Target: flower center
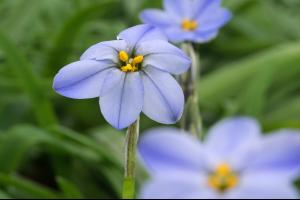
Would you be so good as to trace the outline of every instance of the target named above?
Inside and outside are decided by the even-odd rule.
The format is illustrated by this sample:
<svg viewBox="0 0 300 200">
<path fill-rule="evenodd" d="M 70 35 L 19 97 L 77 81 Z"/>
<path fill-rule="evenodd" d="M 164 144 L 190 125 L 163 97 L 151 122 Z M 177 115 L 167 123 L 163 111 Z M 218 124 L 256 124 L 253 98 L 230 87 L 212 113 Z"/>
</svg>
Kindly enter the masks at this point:
<svg viewBox="0 0 300 200">
<path fill-rule="evenodd" d="M 139 70 L 143 61 L 144 57 L 141 55 L 136 56 L 132 58 L 129 58 L 128 54 L 124 51 L 120 51 L 119 54 L 119 59 L 121 63 L 121 65 L 120 70 L 124 72 L 135 72 Z"/>
<path fill-rule="evenodd" d="M 224 192 L 237 186 L 239 180 L 238 179 L 238 175 L 235 173 L 233 171 L 229 165 L 225 163 L 218 165 L 214 172 L 210 174 L 210 175 L 208 178 L 208 185 L 215 190 L 216 190 L 219 192 Z"/>
<path fill-rule="evenodd" d="M 194 20 L 185 19 L 183 20 L 181 25 L 183 30 L 188 31 L 193 31 L 198 28 L 198 22 Z"/>
</svg>

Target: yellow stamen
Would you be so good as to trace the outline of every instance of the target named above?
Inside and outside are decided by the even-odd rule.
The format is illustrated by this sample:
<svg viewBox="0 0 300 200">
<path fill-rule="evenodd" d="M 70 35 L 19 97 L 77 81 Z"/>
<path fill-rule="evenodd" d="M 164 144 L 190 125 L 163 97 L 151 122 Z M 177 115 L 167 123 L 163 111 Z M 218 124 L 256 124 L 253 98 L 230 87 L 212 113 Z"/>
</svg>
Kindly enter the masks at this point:
<svg viewBox="0 0 300 200">
<path fill-rule="evenodd" d="M 231 169 L 229 165 L 225 163 L 221 163 L 223 164 L 218 165 L 216 169 L 216 173 L 222 175 L 227 175 L 231 173 Z"/>
<path fill-rule="evenodd" d="M 212 188 L 220 192 L 224 192 L 237 186 L 238 182 L 239 182 L 237 174 L 235 174 L 229 165 L 225 163 L 223 163 L 216 167 L 215 171 L 208 177 L 208 185 Z"/>
<path fill-rule="evenodd" d="M 186 31 L 193 31 L 198 28 L 198 22 L 194 20 L 184 19 L 182 22 L 182 29 Z"/>
<path fill-rule="evenodd" d="M 132 63 L 134 65 L 136 65 L 142 63 L 144 58 L 144 57 L 140 55 L 135 57 L 134 56 Z"/>
<path fill-rule="evenodd" d="M 134 72 L 138 71 L 138 68 L 130 64 L 125 65 L 127 66 L 123 66 L 121 67 L 121 71 L 126 72 Z"/>
<path fill-rule="evenodd" d="M 119 59 L 124 62 L 127 62 L 129 58 L 128 54 L 124 51 L 120 51 L 119 54 Z"/>
</svg>

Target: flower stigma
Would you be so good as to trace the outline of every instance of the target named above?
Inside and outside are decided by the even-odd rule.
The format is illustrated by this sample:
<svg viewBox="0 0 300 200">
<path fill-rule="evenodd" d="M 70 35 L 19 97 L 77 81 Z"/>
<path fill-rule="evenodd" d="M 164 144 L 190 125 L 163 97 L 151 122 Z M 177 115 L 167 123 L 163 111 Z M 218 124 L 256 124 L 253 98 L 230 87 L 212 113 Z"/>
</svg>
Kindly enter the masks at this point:
<svg viewBox="0 0 300 200">
<path fill-rule="evenodd" d="M 183 20 L 181 25 L 183 30 L 188 31 L 193 31 L 197 29 L 198 27 L 198 22 L 194 20 L 185 19 Z"/>
<path fill-rule="evenodd" d="M 122 64 L 120 68 L 121 71 L 126 72 L 135 72 L 139 70 L 140 69 L 140 65 L 143 61 L 144 57 L 141 55 L 136 56 L 132 58 L 129 58 L 128 54 L 124 51 L 120 51 L 119 54 L 119 60 L 120 60 Z"/>
<path fill-rule="evenodd" d="M 222 163 L 216 167 L 215 171 L 210 174 L 208 178 L 208 186 L 215 190 L 222 193 L 227 191 L 237 186 L 238 182 L 239 182 L 238 177 L 239 176 L 235 173 L 234 172 L 228 164 L 224 163 Z"/>
</svg>

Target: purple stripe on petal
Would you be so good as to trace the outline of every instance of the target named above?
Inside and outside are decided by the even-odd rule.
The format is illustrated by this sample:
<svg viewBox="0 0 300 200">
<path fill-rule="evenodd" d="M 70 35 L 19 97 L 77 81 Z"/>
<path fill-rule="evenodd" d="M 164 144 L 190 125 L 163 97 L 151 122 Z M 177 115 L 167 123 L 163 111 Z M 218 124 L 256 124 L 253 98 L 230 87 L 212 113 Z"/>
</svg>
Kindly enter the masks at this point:
<svg viewBox="0 0 300 200">
<path fill-rule="evenodd" d="M 122 129 L 127 127 L 133 123 L 139 116 L 142 109 L 143 103 L 143 90 L 144 90 L 141 78 L 139 72 L 133 73 L 123 73 L 123 76 L 120 81 L 118 85 L 116 85 L 114 89 L 105 95 L 100 98 L 100 105 L 101 111 L 105 119 L 114 127 L 118 129 Z"/>
<path fill-rule="evenodd" d="M 120 69 L 114 68 L 116 69 L 112 69 L 107 75 L 104 81 L 103 80 L 102 88 L 100 90 L 100 94 L 99 96 L 101 97 L 105 95 L 114 89 L 115 86 L 119 84 L 122 80 L 124 76 L 124 71 L 123 73 Z"/>
<path fill-rule="evenodd" d="M 113 68 L 112 63 L 103 62 L 90 60 L 83 60 L 81 61 L 75 62 L 68 65 L 61 69 L 55 77 L 54 80 L 53 87 L 55 91 L 63 96 L 76 99 L 83 99 L 99 97 L 100 91 L 103 81 L 105 77 L 109 71 L 109 69 Z"/>
<path fill-rule="evenodd" d="M 142 25 L 138 25 L 125 30 L 118 35 L 118 39 L 124 40 L 127 42 L 130 49 L 131 52 L 139 42 L 144 42 L 148 40 L 167 40 L 166 36 L 157 28 L 156 28 L 153 26 L 144 24 Z"/>
<path fill-rule="evenodd" d="M 80 60 L 96 60 L 101 61 L 106 60 L 110 60 L 115 63 L 119 63 L 118 52 L 124 50 L 126 51 L 127 49 L 127 45 L 125 41 L 117 40 L 114 41 L 102 42 L 95 45 L 94 45 L 84 52 L 85 53 L 81 56 Z"/>
<path fill-rule="evenodd" d="M 203 32 L 214 31 L 220 28 L 226 24 L 232 17 L 232 16 L 231 12 L 226 9 L 222 8 L 215 8 L 211 9 L 207 9 L 197 20 L 199 24 L 199 28 L 198 28 L 197 32 Z M 213 12 L 214 14 L 212 15 L 211 13 Z"/>
<path fill-rule="evenodd" d="M 182 115 L 184 106 L 184 97 L 183 92 L 181 88 L 175 79 L 169 74 L 160 70 L 156 69 L 152 67 L 146 67 L 142 76 L 144 87 L 145 94 L 144 101 L 143 112 L 150 118 L 158 122 L 166 124 L 170 124 L 174 123 L 178 121 Z"/>
<path fill-rule="evenodd" d="M 162 41 L 156 40 L 154 41 L 149 41 L 141 43 L 137 46 L 136 52 L 141 55 L 144 55 L 144 60 L 143 64 L 145 67 L 149 65 L 164 71 L 175 74 L 179 74 L 183 73 L 188 70 L 191 64 L 191 61 L 189 57 L 181 50 L 175 46 L 165 41 Z"/>
</svg>

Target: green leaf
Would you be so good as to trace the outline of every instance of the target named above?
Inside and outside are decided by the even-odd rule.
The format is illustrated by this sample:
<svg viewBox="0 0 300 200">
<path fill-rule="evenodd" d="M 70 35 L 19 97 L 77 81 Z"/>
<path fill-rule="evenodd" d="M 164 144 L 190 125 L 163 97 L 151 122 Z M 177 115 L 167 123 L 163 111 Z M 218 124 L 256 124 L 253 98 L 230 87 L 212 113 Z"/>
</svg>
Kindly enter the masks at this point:
<svg viewBox="0 0 300 200">
<path fill-rule="evenodd" d="M 58 198 L 59 196 L 57 193 L 51 190 L 50 189 L 40 185 L 29 180 L 18 176 L 9 175 L 1 173 L 0 174 L 0 184 L 5 186 L 7 188 L 13 188 L 17 190 L 16 192 L 22 192 L 22 197 L 25 198 L 45 198 L 49 199 L 54 198 Z"/>
<path fill-rule="evenodd" d="M 79 189 L 73 183 L 62 177 L 57 177 L 57 182 L 59 186 L 59 187 L 62 191 L 65 198 L 80 199 L 84 198 L 83 197 Z"/>
<path fill-rule="evenodd" d="M 13 74 L 14 74 L 19 85 L 21 85 L 24 92 L 30 98 L 31 102 L 36 118 L 40 125 L 46 127 L 50 125 L 56 124 L 56 117 L 53 110 L 52 105 L 50 101 L 45 94 L 44 90 L 43 90 L 41 81 L 37 74 L 33 71 L 33 67 L 23 55 L 19 51 L 17 47 L 0 31 L 0 49 L 4 52 L 8 62 L 10 65 Z"/>
<path fill-rule="evenodd" d="M 46 64 L 46 70 L 52 70 L 46 72 L 52 76 L 53 76 L 56 71 L 61 67 L 67 63 L 67 60 L 71 51 L 72 53 L 73 46 L 78 34 L 84 26 L 84 25 L 88 23 L 95 17 L 99 17 L 106 19 L 110 17 L 115 16 L 120 13 L 121 6 L 118 6 L 121 4 L 120 0 L 102 0 L 101 3 L 92 4 L 91 6 L 82 9 L 78 11 L 68 19 L 64 23 L 61 29 L 57 35 L 55 39 L 54 44 L 50 51 Z"/>
</svg>

